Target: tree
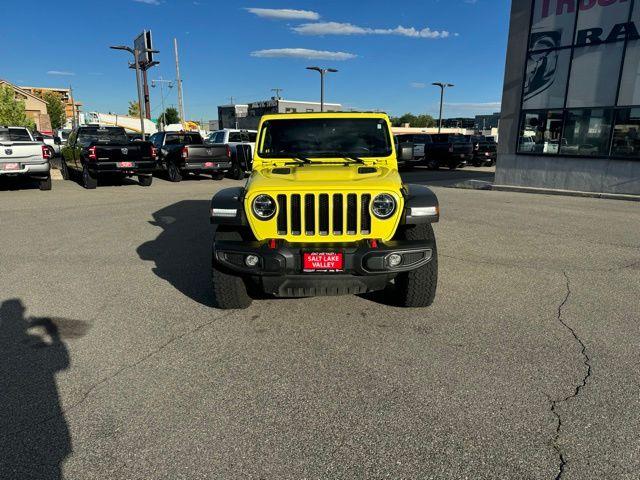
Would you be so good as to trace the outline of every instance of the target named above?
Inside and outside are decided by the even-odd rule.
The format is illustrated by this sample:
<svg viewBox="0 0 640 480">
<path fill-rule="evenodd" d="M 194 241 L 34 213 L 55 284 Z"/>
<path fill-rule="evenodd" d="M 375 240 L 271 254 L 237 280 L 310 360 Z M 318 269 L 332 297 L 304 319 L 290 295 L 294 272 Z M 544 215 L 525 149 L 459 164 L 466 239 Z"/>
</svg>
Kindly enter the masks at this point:
<svg viewBox="0 0 640 480">
<path fill-rule="evenodd" d="M 169 107 L 165 110 L 164 115 L 164 124 L 167 125 L 171 124 L 180 123 L 180 120 L 178 112 L 176 108 L 172 107 Z M 161 118 L 162 120 L 163 116 L 161 113 L 160 120 Z"/>
<path fill-rule="evenodd" d="M 128 115 L 132 117 L 138 117 L 140 116 L 140 112 L 139 103 L 136 101 L 129 101 L 128 111 Z"/>
<path fill-rule="evenodd" d="M 413 127 L 422 128 L 427 128 L 434 127 L 438 124 L 433 117 L 429 115 L 423 114 L 417 116 L 411 113 L 407 113 L 399 117 L 391 117 L 391 122 L 394 127 L 399 127 L 405 124 L 409 124 Z"/>
<path fill-rule="evenodd" d="M 66 116 L 65 107 L 59 95 L 54 92 L 48 91 L 43 93 L 41 98 L 47 103 L 47 111 L 50 118 L 52 128 L 56 130 L 62 128 L 66 122 Z"/>
<path fill-rule="evenodd" d="M 34 121 L 27 117 L 25 107 L 24 101 L 16 99 L 15 92 L 11 87 L 5 85 L 0 87 L 0 125 L 15 126 L 20 126 L 30 128 L 31 130 L 35 130 L 35 125 Z"/>
</svg>

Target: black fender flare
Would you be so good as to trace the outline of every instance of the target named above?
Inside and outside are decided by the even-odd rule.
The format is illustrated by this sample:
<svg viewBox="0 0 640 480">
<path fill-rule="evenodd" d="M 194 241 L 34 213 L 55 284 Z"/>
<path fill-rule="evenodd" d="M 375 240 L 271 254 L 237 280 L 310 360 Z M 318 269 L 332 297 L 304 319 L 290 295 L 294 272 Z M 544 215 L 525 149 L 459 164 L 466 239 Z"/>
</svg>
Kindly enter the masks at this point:
<svg viewBox="0 0 640 480">
<path fill-rule="evenodd" d="M 407 184 L 403 186 L 403 191 L 405 202 L 404 209 L 404 213 L 401 224 L 406 225 L 413 225 L 429 223 L 435 223 L 439 221 L 439 202 L 437 197 L 431 189 L 423 185 L 413 184 Z"/>
<path fill-rule="evenodd" d="M 219 191 L 215 194 L 211 201 L 209 214 L 211 223 L 215 225 L 225 225 L 248 226 L 246 215 L 244 209 L 245 188 L 241 187 L 231 187 Z"/>
</svg>

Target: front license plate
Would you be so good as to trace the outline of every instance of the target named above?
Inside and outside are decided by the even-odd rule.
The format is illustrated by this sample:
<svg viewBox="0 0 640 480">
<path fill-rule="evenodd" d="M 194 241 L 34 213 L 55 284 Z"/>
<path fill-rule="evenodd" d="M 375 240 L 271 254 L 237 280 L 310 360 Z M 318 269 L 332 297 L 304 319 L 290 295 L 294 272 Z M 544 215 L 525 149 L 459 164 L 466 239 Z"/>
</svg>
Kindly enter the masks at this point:
<svg viewBox="0 0 640 480">
<path fill-rule="evenodd" d="M 17 163 L 3 163 L 5 164 L 0 164 L 0 167 L 4 170 L 11 171 L 20 170 L 20 165 Z"/>
<path fill-rule="evenodd" d="M 134 167 L 134 162 L 118 162 L 117 165 L 120 168 L 130 168 Z"/>
<path fill-rule="evenodd" d="M 205 168 L 211 168 L 215 167 L 215 164 L 212 162 L 205 162 L 204 165 Z"/>
<path fill-rule="evenodd" d="M 343 271 L 344 267 L 343 254 L 339 252 L 326 253 L 315 252 L 311 253 L 303 253 L 303 267 L 305 272 L 334 272 Z"/>
</svg>

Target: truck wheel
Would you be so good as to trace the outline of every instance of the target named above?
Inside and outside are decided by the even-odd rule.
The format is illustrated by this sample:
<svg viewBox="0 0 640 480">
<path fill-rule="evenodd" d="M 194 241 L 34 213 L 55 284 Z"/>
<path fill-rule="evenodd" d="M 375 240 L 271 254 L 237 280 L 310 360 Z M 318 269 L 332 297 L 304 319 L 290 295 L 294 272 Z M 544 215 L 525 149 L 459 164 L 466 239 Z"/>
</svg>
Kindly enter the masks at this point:
<svg viewBox="0 0 640 480">
<path fill-rule="evenodd" d="M 142 175 L 138 176 L 138 181 L 140 185 L 146 187 L 151 186 L 153 180 L 153 176 L 151 175 L 145 176 Z"/>
<path fill-rule="evenodd" d="M 437 288 L 438 267 L 437 258 L 437 249 L 435 241 L 435 236 L 431 224 L 423 224 L 403 227 L 401 229 L 395 237 L 400 240 L 424 240 L 431 239 L 434 244 L 434 248 L 431 261 L 425 265 L 415 270 L 399 274 L 395 279 L 394 284 L 387 289 L 387 298 L 394 304 L 401 307 L 413 308 L 430 306 L 434 301 Z"/>
<path fill-rule="evenodd" d="M 87 165 L 85 164 L 83 168 L 82 176 L 83 186 L 86 189 L 95 189 L 97 186 L 97 179 L 89 170 Z"/>
<path fill-rule="evenodd" d="M 175 163 L 171 162 L 169 162 L 168 167 L 168 177 L 170 181 L 176 183 L 181 181 L 182 180 L 182 176 L 179 169 Z"/>
<path fill-rule="evenodd" d="M 46 179 L 41 179 L 39 182 L 39 189 L 42 191 L 48 191 L 52 189 L 52 182 L 50 174 Z"/>
<path fill-rule="evenodd" d="M 60 170 L 63 180 L 69 180 L 70 178 L 70 172 L 66 164 L 65 160 L 61 156 L 60 163 Z"/>
<path fill-rule="evenodd" d="M 252 304 L 252 298 L 248 295 L 247 287 L 244 281 L 241 277 L 229 274 L 219 268 L 215 261 L 212 261 L 212 282 L 213 304 L 215 308 L 226 310 L 233 309 L 246 309 Z M 214 236 L 214 243 L 218 240 L 242 240 L 241 232 L 224 230 L 219 227 Z"/>
<path fill-rule="evenodd" d="M 232 166 L 228 173 L 229 177 L 235 180 L 242 180 L 244 177 L 244 171 L 239 164 L 239 162 L 236 157 L 232 162 Z"/>
<path fill-rule="evenodd" d="M 218 181 L 223 179 L 224 177 L 224 173 L 212 173 L 211 176 L 213 180 L 217 180 Z"/>
</svg>

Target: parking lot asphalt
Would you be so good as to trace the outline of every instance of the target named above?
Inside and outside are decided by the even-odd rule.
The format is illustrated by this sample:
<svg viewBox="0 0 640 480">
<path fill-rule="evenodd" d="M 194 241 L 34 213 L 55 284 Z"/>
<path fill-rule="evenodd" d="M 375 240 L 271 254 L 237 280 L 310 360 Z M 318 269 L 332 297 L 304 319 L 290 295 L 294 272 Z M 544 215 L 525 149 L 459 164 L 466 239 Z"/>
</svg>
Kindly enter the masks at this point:
<svg viewBox="0 0 640 480">
<path fill-rule="evenodd" d="M 202 179 L 173 184 L 157 178 L 151 187 L 107 185 L 88 192 L 73 182 L 55 181 L 51 192 L 0 189 L 0 476 L 4 479 L 257 479 L 380 478 L 403 479 L 637 479 L 640 471 L 640 209 L 635 202 L 440 188 L 478 174 L 469 169 L 460 172 L 418 170 L 404 174 L 406 180 L 434 185 L 442 207 L 442 221 L 435 226 L 440 255 L 440 284 L 435 304 L 430 309 L 406 310 L 382 305 L 369 298 L 351 297 L 256 301 L 248 311 L 221 312 L 210 307 L 209 278 L 211 230 L 207 217 L 208 201 L 216 190 L 238 182 Z"/>
</svg>

